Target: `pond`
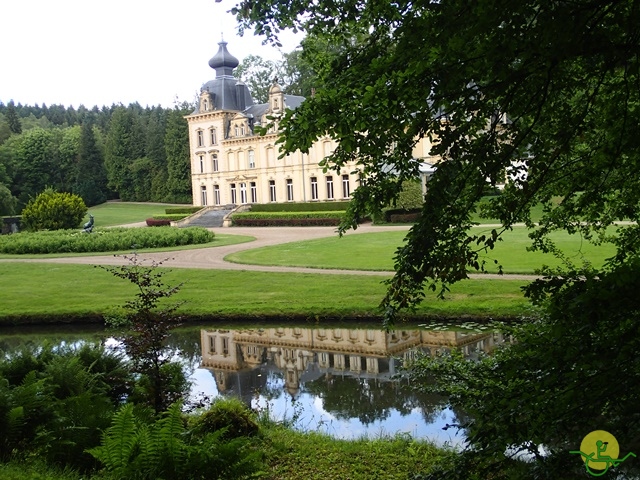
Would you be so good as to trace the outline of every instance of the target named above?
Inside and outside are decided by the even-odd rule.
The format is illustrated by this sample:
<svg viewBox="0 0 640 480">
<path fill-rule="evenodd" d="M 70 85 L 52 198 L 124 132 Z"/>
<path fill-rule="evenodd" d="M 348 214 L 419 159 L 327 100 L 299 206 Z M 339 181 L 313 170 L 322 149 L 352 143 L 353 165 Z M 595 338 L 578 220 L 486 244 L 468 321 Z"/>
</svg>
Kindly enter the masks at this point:
<svg viewBox="0 0 640 480">
<path fill-rule="evenodd" d="M 375 328 L 312 328 L 300 326 L 272 327 L 255 325 L 249 328 L 192 327 L 175 331 L 170 341 L 172 348 L 180 355 L 193 383 L 191 397 L 230 395 L 237 396 L 254 409 L 266 410 L 276 420 L 289 420 L 297 429 L 322 431 L 338 438 L 348 439 L 407 433 L 417 438 L 427 438 L 440 444 L 458 445 L 463 439 L 454 429 L 444 429 L 449 424 L 457 424 L 464 414 L 447 408 L 445 400 L 439 396 L 415 392 L 399 374 L 403 363 L 421 353 L 429 355 L 460 349 L 467 358 L 474 358 L 482 352 L 488 352 L 506 340 L 500 333 L 492 332 L 416 328 L 386 332 Z M 8 351 L 23 343 L 38 344 L 45 336 L 38 334 L 2 335 L 0 331 L 0 350 Z M 83 336 L 75 332 L 66 334 L 58 333 L 48 341 L 73 342 L 98 338 L 108 343 L 115 343 L 102 333 L 88 332 Z"/>
</svg>

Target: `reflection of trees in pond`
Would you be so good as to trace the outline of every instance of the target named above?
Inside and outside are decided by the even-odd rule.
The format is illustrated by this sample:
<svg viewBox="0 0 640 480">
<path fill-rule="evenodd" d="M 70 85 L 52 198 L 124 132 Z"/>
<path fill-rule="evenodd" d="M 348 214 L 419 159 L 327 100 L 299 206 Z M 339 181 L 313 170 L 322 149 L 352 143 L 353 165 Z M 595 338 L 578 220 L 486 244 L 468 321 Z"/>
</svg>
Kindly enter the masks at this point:
<svg viewBox="0 0 640 480">
<path fill-rule="evenodd" d="M 170 336 L 167 339 L 167 347 L 173 352 L 177 353 L 190 364 L 198 363 L 201 361 L 202 349 L 200 341 L 200 330 L 185 330 L 177 329 L 172 331 Z"/>
<path fill-rule="evenodd" d="M 304 390 L 322 399 L 324 410 L 341 419 L 357 418 L 365 425 L 388 418 L 392 411 L 396 410 L 403 416 L 410 414 L 414 409 L 419 408 L 425 419 L 434 418 L 444 405 L 443 399 L 437 395 L 413 392 L 406 386 L 393 381 L 370 378 L 361 378 L 350 376 L 339 376 L 327 374 L 317 379 L 305 383 Z"/>
<path fill-rule="evenodd" d="M 260 390 L 260 392 L 265 399 L 265 400 L 269 401 L 277 399 L 281 397 L 284 391 L 284 376 L 281 371 L 268 369 L 263 371 L 262 375 L 266 375 L 266 383 Z"/>
</svg>

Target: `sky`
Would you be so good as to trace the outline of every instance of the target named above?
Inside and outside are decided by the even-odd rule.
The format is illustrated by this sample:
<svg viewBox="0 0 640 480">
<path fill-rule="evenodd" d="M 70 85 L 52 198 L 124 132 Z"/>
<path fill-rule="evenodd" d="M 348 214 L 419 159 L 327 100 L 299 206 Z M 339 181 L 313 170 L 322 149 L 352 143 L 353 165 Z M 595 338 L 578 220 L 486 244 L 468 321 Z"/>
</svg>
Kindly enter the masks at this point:
<svg viewBox="0 0 640 480">
<path fill-rule="evenodd" d="M 77 108 L 81 104 L 88 108 L 121 103 L 125 105 L 136 101 L 143 106 L 160 105 L 171 108 L 176 98 L 180 101 L 192 101 L 202 85 L 215 77 L 215 73 L 208 65 L 208 61 L 218 50 L 218 45 L 223 35 L 230 53 L 240 60 L 250 54 L 277 60 L 282 56 L 275 46 L 261 44 L 264 38 L 253 36 L 250 31 L 238 37 L 236 20 L 228 11 L 236 4 L 236 0 L 148 0 L 113 0 L 105 1 L 75 0 L 5 0 L 0 5 L 0 15 L 3 19 L 0 28 L 0 100 L 5 104 L 11 100 L 24 105 L 60 104 Z M 283 52 L 290 52 L 298 46 L 301 36 L 287 34 L 281 38 Z"/>
</svg>

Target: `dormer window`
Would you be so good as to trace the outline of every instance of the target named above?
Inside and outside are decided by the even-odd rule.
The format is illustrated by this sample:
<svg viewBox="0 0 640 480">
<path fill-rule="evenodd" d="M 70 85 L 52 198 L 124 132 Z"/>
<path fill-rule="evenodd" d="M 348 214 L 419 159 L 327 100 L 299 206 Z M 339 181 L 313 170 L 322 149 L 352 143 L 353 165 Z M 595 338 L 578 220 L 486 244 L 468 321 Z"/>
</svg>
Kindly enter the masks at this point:
<svg viewBox="0 0 640 480">
<path fill-rule="evenodd" d="M 245 135 L 245 126 L 244 124 L 240 126 L 240 135 L 243 136 Z"/>
<path fill-rule="evenodd" d="M 279 108 L 279 104 L 278 99 L 274 99 L 274 108 L 273 106 L 274 110 L 280 109 Z"/>
<path fill-rule="evenodd" d="M 234 130 L 235 132 L 235 136 L 238 137 L 239 135 L 239 127 L 236 123 Z"/>
<path fill-rule="evenodd" d="M 209 106 L 208 101 L 206 98 L 203 103 L 204 109 L 204 111 L 208 111 L 209 110 Z"/>
</svg>

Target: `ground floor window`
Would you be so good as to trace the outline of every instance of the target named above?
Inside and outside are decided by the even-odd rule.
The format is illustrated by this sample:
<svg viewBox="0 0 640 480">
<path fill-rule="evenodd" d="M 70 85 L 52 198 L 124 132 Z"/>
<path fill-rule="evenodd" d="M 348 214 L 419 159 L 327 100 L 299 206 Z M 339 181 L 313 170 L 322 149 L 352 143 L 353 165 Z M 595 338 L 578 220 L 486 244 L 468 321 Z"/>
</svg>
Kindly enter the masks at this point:
<svg viewBox="0 0 640 480">
<path fill-rule="evenodd" d="M 311 200 L 318 200 L 318 186 L 317 177 L 311 177 L 310 182 L 311 180 Z"/>
<path fill-rule="evenodd" d="M 327 199 L 334 199 L 333 176 L 327 176 L 326 179 Z"/>
<path fill-rule="evenodd" d="M 237 202 L 236 193 L 236 185 L 237 184 L 233 183 L 230 185 L 231 197 L 231 202 L 232 204 L 236 204 Z"/>
<path fill-rule="evenodd" d="M 287 179 L 286 184 L 287 182 L 287 200 L 289 201 L 293 201 L 294 199 L 293 186 L 292 179 Z"/>
<path fill-rule="evenodd" d="M 207 187 L 205 186 L 201 186 L 201 204 L 202 206 L 206 206 L 207 204 Z"/>
<path fill-rule="evenodd" d="M 251 199 L 251 203 L 257 203 L 257 187 L 256 182 L 251 182 L 250 185 L 250 191 Z"/>
<path fill-rule="evenodd" d="M 246 183 L 240 183 L 240 200 L 242 204 L 246 204 L 247 202 L 247 194 Z"/>
<path fill-rule="evenodd" d="M 274 179 L 269 181 L 270 201 L 272 202 L 276 202 L 276 188 Z"/>
<path fill-rule="evenodd" d="M 342 175 L 342 182 L 343 198 L 349 198 L 350 194 L 350 192 L 349 175 Z"/>
<path fill-rule="evenodd" d="M 214 201 L 215 205 L 221 205 L 220 190 L 218 185 L 214 185 Z"/>
</svg>

